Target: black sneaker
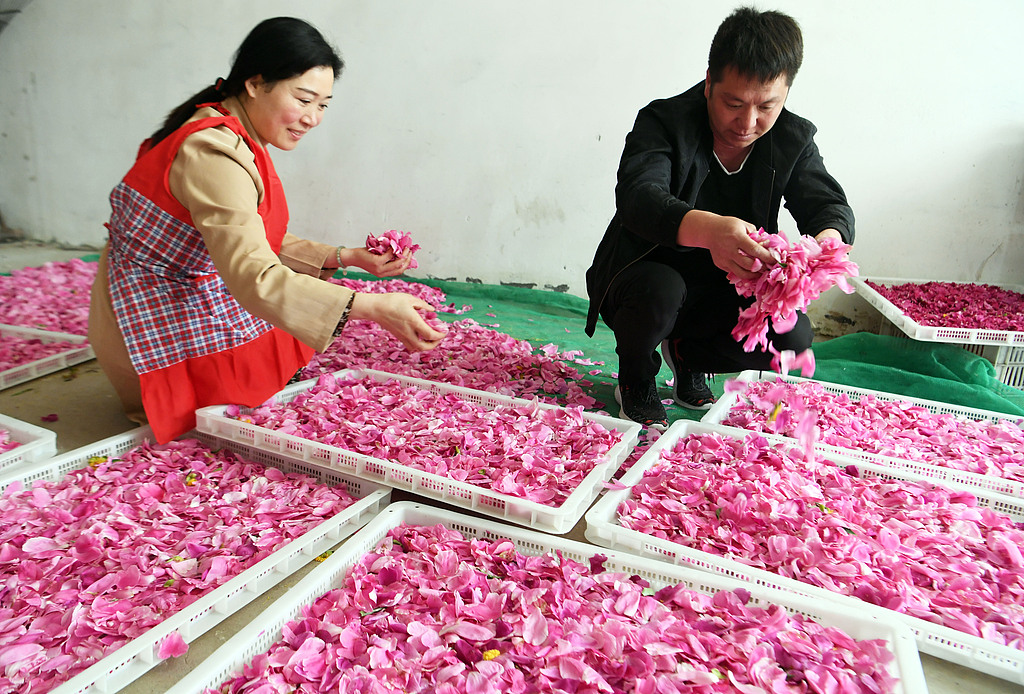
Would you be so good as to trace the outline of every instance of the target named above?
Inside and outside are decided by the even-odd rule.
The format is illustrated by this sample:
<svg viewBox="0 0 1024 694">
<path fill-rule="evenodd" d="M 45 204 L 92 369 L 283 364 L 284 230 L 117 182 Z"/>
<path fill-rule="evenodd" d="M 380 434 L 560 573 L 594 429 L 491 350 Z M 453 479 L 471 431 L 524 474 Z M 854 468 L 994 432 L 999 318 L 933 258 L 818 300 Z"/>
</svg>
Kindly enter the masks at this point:
<svg viewBox="0 0 1024 694">
<path fill-rule="evenodd" d="M 716 400 L 706 381 L 705 374 L 698 372 L 693 372 L 680 366 L 677 362 L 673 348 L 674 340 L 664 340 L 661 345 L 662 354 L 673 375 L 674 382 L 673 389 L 673 398 L 676 403 L 686 408 L 696 410 L 708 410 L 713 406 Z"/>
<path fill-rule="evenodd" d="M 620 383 L 615 390 L 615 399 L 621 406 L 620 417 L 639 424 L 647 428 L 666 429 L 668 425 L 667 413 L 659 398 L 655 381 L 651 380 L 637 385 L 627 385 Z"/>
</svg>

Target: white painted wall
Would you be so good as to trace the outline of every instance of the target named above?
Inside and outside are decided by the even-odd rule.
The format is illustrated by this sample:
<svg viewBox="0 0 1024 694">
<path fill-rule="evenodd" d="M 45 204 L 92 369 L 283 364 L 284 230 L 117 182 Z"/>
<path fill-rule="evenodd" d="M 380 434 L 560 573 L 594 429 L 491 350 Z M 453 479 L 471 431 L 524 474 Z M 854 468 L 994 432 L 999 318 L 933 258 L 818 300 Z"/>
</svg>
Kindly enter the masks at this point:
<svg viewBox="0 0 1024 694">
<path fill-rule="evenodd" d="M 520 283 L 585 295 L 583 274 L 613 209 L 614 175 L 622 143 L 637 110 L 652 99 L 676 94 L 703 78 L 710 40 L 719 22 L 741 1 L 477 0 L 310 0 L 300 5 L 266 0 L 71 2 L 67 0 L 32 0 L 0 36 L 0 209 L 7 224 L 35 238 L 99 245 L 104 237 L 108 193 L 131 163 L 137 145 L 175 104 L 228 70 L 233 50 L 256 21 L 279 14 L 297 14 L 315 23 L 338 46 L 348 64 L 325 122 L 294 152 L 273 155 L 288 192 L 294 233 L 350 246 L 390 228 L 407 230 L 421 246 L 419 276 Z M 818 0 L 780 0 L 769 5 L 793 14 L 805 29 L 805 62 L 791 92 L 789 107 L 819 125 L 818 143 L 832 172 L 842 181 L 858 216 L 857 260 L 864 275 L 1024 283 L 1024 92 L 1018 71 L 1024 3 L 1019 0 L 923 0 L 835 3 Z"/>
</svg>

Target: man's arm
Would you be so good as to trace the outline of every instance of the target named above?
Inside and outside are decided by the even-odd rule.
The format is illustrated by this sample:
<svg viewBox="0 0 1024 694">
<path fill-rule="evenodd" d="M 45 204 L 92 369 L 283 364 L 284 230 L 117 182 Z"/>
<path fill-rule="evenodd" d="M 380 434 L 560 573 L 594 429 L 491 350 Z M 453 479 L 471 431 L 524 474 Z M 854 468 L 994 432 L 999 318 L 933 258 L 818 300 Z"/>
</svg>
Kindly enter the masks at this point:
<svg viewBox="0 0 1024 694">
<path fill-rule="evenodd" d="M 854 239 L 854 213 L 841 186 L 828 172 L 813 139 L 808 142 L 795 165 L 784 192 L 785 204 L 797 223 L 800 233 L 814 236 L 819 239 L 836 234 L 844 243 L 852 244 Z"/>
<path fill-rule="evenodd" d="M 679 224 L 692 207 L 672 194 L 673 170 L 687 170 L 690 163 L 676 161 L 678 147 L 668 125 L 650 105 L 639 112 L 632 131 L 627 135 L 617 174 L 615 193 L 617 214 L 625 227 L 641 238 L 660 245 L 675 247 Z"/>
</svg>

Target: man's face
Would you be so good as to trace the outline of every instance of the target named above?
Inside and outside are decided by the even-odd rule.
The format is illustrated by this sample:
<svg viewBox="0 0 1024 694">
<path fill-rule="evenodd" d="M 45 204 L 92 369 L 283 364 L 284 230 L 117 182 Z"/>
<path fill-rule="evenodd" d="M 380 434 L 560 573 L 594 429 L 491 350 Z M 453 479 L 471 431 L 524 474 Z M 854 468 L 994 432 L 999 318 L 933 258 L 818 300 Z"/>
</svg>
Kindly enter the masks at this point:
<svg viewBox="0 0 1024 694">
<path fill-rule="evenodd" d="M 731 66 L 724 71 L 720 81 L 712 85 L 709 75 L 706 79 L 705 87 L 710 125 L 713 133 L 715 150 L 721 154 L 746 150 L 759 138 L 771 129 L 780 114 L 789 91 L 786 75 L 781 75 L 772 82 L 764 83 L 742 76 Z"/>
</svg>

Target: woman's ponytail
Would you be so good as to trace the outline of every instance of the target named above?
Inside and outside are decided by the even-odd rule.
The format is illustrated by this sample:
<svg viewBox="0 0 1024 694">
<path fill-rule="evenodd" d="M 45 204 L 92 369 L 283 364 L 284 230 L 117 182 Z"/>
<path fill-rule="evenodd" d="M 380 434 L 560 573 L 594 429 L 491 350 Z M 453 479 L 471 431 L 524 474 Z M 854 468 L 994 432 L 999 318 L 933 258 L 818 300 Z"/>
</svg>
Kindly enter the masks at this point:
<svg viewBox="0 0 1024 694">
<path fill-rule="evenodd" d="M 217 84 L 208 86 L 179 105 L 169 113 L 161 127 L 151 135 L 149 145 L 153 147 L 177 129 L 192 117 L 195 113 L 199 104 L 222 101 L 226 96 L 217 87 L 224 82 L 219 78 Z"/>
</svg>

